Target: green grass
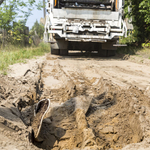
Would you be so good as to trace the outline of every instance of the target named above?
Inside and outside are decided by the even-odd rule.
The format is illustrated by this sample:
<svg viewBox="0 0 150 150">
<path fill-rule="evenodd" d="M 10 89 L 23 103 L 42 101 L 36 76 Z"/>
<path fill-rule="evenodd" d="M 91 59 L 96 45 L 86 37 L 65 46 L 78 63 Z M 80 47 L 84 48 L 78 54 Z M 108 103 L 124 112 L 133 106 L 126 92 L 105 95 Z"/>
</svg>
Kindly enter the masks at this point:
<svg viewBox="0 0 150 150">
<path fill-rule="evenodd" d="M 136 55 L 137 57 L 148 58 L 150 59 L 150 48 L 146 48 L 133 46 L 128 46 L 126 47 L 122 47 L 117 49 L 117 54 L 121 54 L 125 55 L 126 54 L 132 55 Z"/>
<path fill-rule="evenodd" d="M 126 47 L 122 47 L 118 48 L 117 53 L 120 54 L 124 54 L 135 55 L 139 57 L 148 58 L 150 58 L 150 41 L 148 41 L 145 43 L 140 44 L 137 42 L 136 42 L 137 40 L 132 34 L 127 37 L 120 37 L 119 39 L 119 43 L 121 44 L 125 44 L 129 45 Z"/>
<path fill-rule="evenodd" d="M 16 47 L 11 45 L 12 46 L 8 46 L 4 49 L 1 48 L 0 51 L 0 72 L 4 74 L 5 75 L 7 74 L 7 70 L 9 65 L 12 65 L 16 63 L 25 63 L 27 58 L 28 59 L 35 58 L 35 56 L 41 56 L 45 54 L 46 53 L 50 52 L 50 46 L 49 44 L 41 43 L 40 43 L 38 47 L 21 48 Z"/>
<path fill-rule="evenodd" d="M 140 47 L 131 46 L 127 46 L 125 47 L 121 47 L 117 49 L 117 53 L 120 54 L 125 54 L 136 55 L 138 51 L 141 51 L 143 49 Z"/>
</svg>

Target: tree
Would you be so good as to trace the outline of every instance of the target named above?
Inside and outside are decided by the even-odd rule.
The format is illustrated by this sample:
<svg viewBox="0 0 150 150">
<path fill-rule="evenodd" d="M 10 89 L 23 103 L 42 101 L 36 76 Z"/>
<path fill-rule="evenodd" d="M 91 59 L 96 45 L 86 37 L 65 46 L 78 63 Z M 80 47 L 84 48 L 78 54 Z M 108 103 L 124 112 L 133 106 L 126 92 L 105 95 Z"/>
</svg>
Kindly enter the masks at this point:
<svg viewBox="0 0 150 150">
<path fill-rule="evenodd" d="M 22 23 L 23 21 L 25 25 L 28 18 L 32 13 L 32 9 L 33 10 L 35 6 L 39 9 L 40 9 L 44 6 L 40 5 L 42 4 L 42 0 L 41 0 L 37 5 L 35 0 L 25 0 L 27 1 L 19 0 L 7 0 L 7 3 L 1 3 L 5 0 L 0 0 L 0 28 L 2 28 L 6 30 L 8 30 L 12 28 L 13 22 L 14 21 L 16 21 L 16 17 L 22 18 Z M 28 8 L 28 10 L 26 11 L 24 11 L 24 8 Z M 20 16 L 17 15 L 20 13 L 22 13 L 22 15 Z"/>
<path fill-rule="evenodd" d="M 143 13 L 144 19 L 144 21 L 147 25 L 150 25 L 150 2 L 149 0 L 144 0 L 140 3 L 139 7 L 139 11 L 142 15 Z M 147 29 L 150 33 L 150 26 L 147 26 L 146 30 Z"/>
<path fill-rule="evenodd" d="M 4 0 L 0 0 L 0 6 L 2 4 Z"/>
<path fill-rule="evenodd" d="M 37 19 L 33 26 L 31 30 L 30 29 L 30 34 L 33 35 L 37 34 L 40 38 L 43 38 L 44 28 L 44 26 L 42 24 L 38 23 Z"/>
<path fill-rule="evenodd" d="M 6 42 L 10 42 L 14 44 L 20 42 L 18 43 L 25 41 L 25 39 L 27 39 L 26 35 L 23 33 L 22 33 L 25 29 L 25 25 L 28 18 L 32 13 L 32 11 L 36 6 L 39 10 L 40 9 L 44 6 L 40 5 L 43 4 L 42 1 L 43 0 L 40 0 L 38 4 L 37 4 L 35 0 L 0 0 L 0 29 L 4 29 L 2 31 L 2 35 L 1 39 L 2 43 L 2 47 L 3 45 L 4 47 Z M 20 18 L 20 20 L 18 21 L 16 21 L 16 18 Z M 18 26 L 14 26 L 14 21 L 15 23 Z M 20 12 L 23 15 L 19 16 Z M 27 11 L 26 12 L 24 8 L 26 8 Z M 18 31 L 19 28 L 19 33 Z"/>
<path fill-rule="evenodd" d="M 127 11 L 126 12 L 126 17 L 132 17 L 132 23 L 134 27 L 134 34 L 133 34 L 137 42 L 142 43 L 148 40 L 149 40 L 150 36 L 150 7 L 150 1 L 148 0 L 127 0 L 125 1 L 126 6 L 125 11 L 126 9 L 127 10 L 128 5 L 131 9 L 131 12 L 129 13 L 127 13 Z"/>
<path fill-rule="evenodd" d="M 0 7 L 0 28 L 2 28 L 6 30 L 9 30 L 11 28 L 12 24 L 12 22 L 15 18 L 16 14 L 15 10 L 15 6 L 13 4 L 8 6 L 6 5 L 2 5 L 4 6 Z"/>
</svg>

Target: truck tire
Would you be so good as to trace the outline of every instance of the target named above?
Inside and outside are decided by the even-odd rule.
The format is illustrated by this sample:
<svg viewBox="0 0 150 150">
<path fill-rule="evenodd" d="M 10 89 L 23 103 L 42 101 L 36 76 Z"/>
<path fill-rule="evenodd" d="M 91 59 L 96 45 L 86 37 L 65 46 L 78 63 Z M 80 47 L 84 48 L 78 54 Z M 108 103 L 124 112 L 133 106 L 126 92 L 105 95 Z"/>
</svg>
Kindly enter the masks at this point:
<svg viewBox="0 0 150 150">
<path fill-rule="evenodd" d="M 60 54 L 60 50 L 58 49 L 53 49 L 51 46 L 51 54 L 54 55 L 59 55 Z"/>
<path fill-rule="evenodd" d="M 98 52 L 99 56 L 104 57 L 106 57 L 115 56 L 117 48 L 112 45 L 115 44 L 116 44 L 116 40 L 112 40 L 108 41 L 106 43 L 102 43 L 101 46 L 101 47 Z"/>
<path fill-rule="evenodd" d="M 68 41 L 65 41 L 65 39 L 57 39 L 53 38 L 53 40 L 51 41 L 53 41 L 50 46 L 51 46 L 51 54 L 58 55 L 68 55 Z"/>
<path fill-rule="evenodd" d="M 63 56 L 68 55 L 68 49 L 60 49 L 60 55 L 65 55 Z"/>
<path fill-rule="evenodd" d="M 107 50 L 106 55 L 106 57 L 115 56 L 116 52 L 116 50 Z"/>
<path fill-rule="evenodd" d="M 115 50 L 99 50 L 98 52 L 98 56 L 101 57 L 108 57 L 115 56 L 116 52 Z"/>
</svg>

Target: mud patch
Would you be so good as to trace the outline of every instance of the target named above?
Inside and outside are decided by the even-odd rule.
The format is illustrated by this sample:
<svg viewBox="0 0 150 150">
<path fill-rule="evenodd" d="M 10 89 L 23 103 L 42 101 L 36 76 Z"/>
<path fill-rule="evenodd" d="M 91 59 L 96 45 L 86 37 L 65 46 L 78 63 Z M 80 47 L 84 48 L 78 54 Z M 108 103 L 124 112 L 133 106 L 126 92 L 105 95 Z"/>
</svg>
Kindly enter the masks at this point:
<svg viewBox="0 0 150 150">
<path fill-rule="evenodd" d="M 93 96 L 89 106 L 87 105 L 88 99 L 90 97 L 89 88 L 80 95 L 87 95 L 83 98 L 87 100 L 82 102 L 83 96 L 78 96 L 67 101 L 63 105 L 58 107 L 54 109 L 53 114 L 49 114 L 53 119 L 52 123 L 48 128 L 55 127 L 48 133 L 55 136 L 55 144 L 51 145 L 51 149 L 72 149 L 76 148 L 81 149 L 110 149 L 110 148 L 115 150 L 120 149 L 127 145 L 131 143 L 137 143 L 141 142 L 148 137 L 146 130 L 149 130 L 149 125 L 145 122 L 149 121 L 144 117 L 148 116 L 148 112 L 149 102 L 147 101 L 148 97 L 144 95 L 144 91 L 140 90 L 135 87 L 130 87 L 129 89 L 125 90 L 122 89 L 108 81 L 100 79 L 97 85 L 92 88 L 93 83 L 91 83 L 90 90 L 90 94 L 92 90 L 95 96 Z M 57 128 L 62 129 L 61 138 L 59 138 L 55 135 Z M 44 146 L 49 144 L 45 142 Z M 69 104 L 69 108 L 65 106 Z M 45 133 L 42 130 L 41 134 Z"/>
<path fill-rule="evenodd" d="M 125 150 L 127 149 L 150 148 L 149 140 L 150 134 L 150 99 L 147 94 L 149 90 L 142 90 L 132 84 L 126 88 L 123 88 L 110 80 L 96 75 L 92 76 L 92 73 L 86 75 L 80 67 L 74 68 L 73 67 L 67 68 L 67 64 L 63 62 L 61 63 L 56 59 L 47 58 L 47 62 L 37 65 L 30 69 L 32 71 L 26 71 L 22 77 L 17 79 L 12 77 L 0 76 L 0 145 L 3 149 L 7 150 L 11 148 L 19 150 L 24 150 L 29 149 L 36 150 L 40 149 L 53 150 L 63 150 L 68 149 L 85 150 L 89 149 L 96 150 L 116 150 L 120 149 Z M 30 134 L 32 130 L 31 125 L 34 121 L 34 109 L 37 102 L 44 98 L 49 98 L 51 101 L 51 107 L 44 118 L 39 135 L 41 142 L 36 142 L 30 143 L 29 140 Z M 91 70 L 98 75 L 97 68 Z M 89 64 L 85 68 L 90 70 Z M 110 67 L 101 68 L 107 70 Z M 94 68 L 94 64 L 90 66 Z M 48 60 L 51 61 L 49 64 Z"/>
</svg>

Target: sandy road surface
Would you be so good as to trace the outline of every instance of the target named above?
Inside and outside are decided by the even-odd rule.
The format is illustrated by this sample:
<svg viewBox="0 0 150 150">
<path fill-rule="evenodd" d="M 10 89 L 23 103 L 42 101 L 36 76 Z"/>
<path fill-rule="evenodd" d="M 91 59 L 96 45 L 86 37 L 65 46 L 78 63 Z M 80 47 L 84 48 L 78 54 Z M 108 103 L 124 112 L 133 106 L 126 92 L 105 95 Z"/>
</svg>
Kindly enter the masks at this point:
<svg viewBox="0 0 150 150">
<path fill-rule="evenodd" d="M 18 64 L 11 66 L 11 70 L 8 76 L 1 76 L 0 81 L 0 143 L 0 148 L 6 150 L 10 149 L 18 150 L 31 149 L 64 150 L 68 149 L 103 150 L 118 150 L 116 149 L 129 150 L 138 150 L 150 149 L 150 94 L 150 66 L 131 62 L 127 60 L 123 60 L 119 58 L 88 58 L 77 56 L 54 56 L 49 54 L 36 60 L 30 60 L 28 64 Z M 42 127 L 39 137 L 43 142 L 39 143 L 35 141 L 33 144 L 29 142 L 29 135 L 33 118 L 33 105 L 43 98 L 49 98 L 51 101 L 51 108 L 47 114 L 42 126 Z M 51 117 L 51 123 L 49 120 Z"/>
<path fill-rule="evenodd" d="M 126 87 L 132 85 L 138 86 L 140 88 L 144 89 L 150 86 L 150 78 L 149 80 L 150 74 L 150 66 L 145 65 L 143 64 L 139 64 L 125 60 L 112 58 L 105 58 L 107 59 L 99 58 L 91 58 L 63 57 L 52 57 L 52 59 L 57 59 L 52 61 L 50 57 L 48 57 L 47 62 L 47 66 L 56 64 L 56 63 L 60 65 L 60 66 L 63 70 L 68 76 L 73 77 L 72 74 L 74 74 L 77 76 L 81 77 L 83 76 L 88 79 L 93 78 L 99 78 L 104 77 L 102 78 L 110 80 L 114 83 L 120 85 L 118 86 Z M 51 67 L 47 67 L 46 71 L 50 72 Z"/>
</svg>

